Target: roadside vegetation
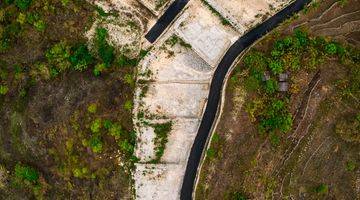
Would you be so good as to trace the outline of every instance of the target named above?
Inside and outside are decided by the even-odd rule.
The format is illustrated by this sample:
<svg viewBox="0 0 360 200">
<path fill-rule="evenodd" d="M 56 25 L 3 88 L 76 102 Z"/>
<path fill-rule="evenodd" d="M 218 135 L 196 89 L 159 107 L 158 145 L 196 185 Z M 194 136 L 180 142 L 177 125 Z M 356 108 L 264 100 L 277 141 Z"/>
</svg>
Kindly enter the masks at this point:
<svg viewBox="0 0 360 200">
<path fill-rule="evenodd" d="M 172 128 L 172 121 L 171 121 L 164 123 L 154 124 L 151 126 L 155 129 L 154 130 L 156 136 L 154 141 L 155 147 L 155 155 L 157 157 L 150 162 L 154 163 L 158 163 L 163 155 L 165 150 L 166 144 L 168 141 L 168 135 L 170 132 Z"/>
<path fill-rule="evenodd" d="M 207 6 L 210 11 L 220 19 L 222 24 L 226 26 L 230 26 L 231 24 L 229 20 L 224 17 L 215 9 L 205 0 L 201 0 L 202 3 Z"/>
<path fill-rule="evenodd" d="M 243 66 L 239 66 L 231 78 L 230 84 L 239 84 L 243 85 L 246 92 L 252 98 L 245 106 L 246 111 L 249 115 L 251 119 L 256 125 L 260 134 L 270 136 L 270 140 L 273 145 L 278 145 L 282 135 L 287 133 L 292 129 L 294 116 L 290 113 L 290 96 L 299 93 L 299 86 L 295 84 L 291 84 L 287 91 L 280 91 L 279 84 L 280 84 L 279 77 L 296 75 L 301 70 L 310 73 L 314 72 L 324 63 L 332 59 L 336 58 L 342 63 L 347 65 L 352 75 L 347 90 L 349 96 L 356 95 L 359 83 L 356 80 L 359 75 L 357 71 L 358 52 L 351 48 L 346 48 L 336 42 L 320 37 L 309 37 L 305 31 L 298 29 L 291 35 L 275 41 L 268 54 L 258 51 L 252 51 L 245 56 Z M 289 80 L 285 80 L 288 85 Z"/>
<path fill-rule="evenodd" d="M 359 166 L 358 153 L 360 149 L 359 141 L 360 57 L 360 51 L 354 36 L 345 34 L 346 30 L 339 28 L 344 22 L 336 22 L 340 17 L 356 10 L 351 1 L 330 7 L 336 1 L 328 1 L 323 3 L 312 5 L 300 15 L 291 19 L 255 44 L 241 59 L 228 80 L 224 110 L 207 151 L 196 192 L 196 199 L 326 199 L 330 198 L 343 199 L 356 199 L 357 195 L 356 183 Z M 323 37 L 323 28 L 336 37 Z M 323 27 L 325 23 L 332 20 L 334 24 Z M 321 19 L 317 19 L 325 10 L 328 14 L 323 15 Z M 298 24 L 305 24 L 301 27 L 294 29 Z"/>
<path fill-rule="evenodd" d="M 124 51 L 117 49 L 109 40 L 109 33 L 107 29 L 100 26 L 96 28 L 95 35 L 90 42 L 84 36 L 96 19 L 114 15 L 114 13 L 107 13 L 100 8 L 81 0 L 74 1 L 60 0 L 43 1 L 19 0 L 8 0 L 0 2 L 0 113 L 1 117 L 0 128 L 0 199 L 74 199 L 87 199 L 91 198 L 110 199 L 117 197 L 128 198 L 132 197 L 131 184 L 131 172 L 137 159 L 133 155 L 136 139 L 132 121 L 133 93 L 135 86 L 135 67 L 145 54 L 139 50 L 138 56 L 130 56 Z"/>
</svg>

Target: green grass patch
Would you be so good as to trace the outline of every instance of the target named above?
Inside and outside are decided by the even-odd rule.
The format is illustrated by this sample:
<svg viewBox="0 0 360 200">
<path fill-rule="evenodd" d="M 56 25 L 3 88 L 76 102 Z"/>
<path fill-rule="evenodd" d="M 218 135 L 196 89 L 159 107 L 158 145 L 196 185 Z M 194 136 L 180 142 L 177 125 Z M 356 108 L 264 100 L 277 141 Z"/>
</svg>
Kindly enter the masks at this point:
<svg viewBox="0 0 360 200">
<path fill-rule="evenodd" d="M 166 144 L 168 141 L 168 135 L 172 129 L 172 125 L 173 125 L 172 121 L 170 121 L 165 123 L 151 124 L 151 125 L 154 129 L 155 135 L 156 135 L 154 140 L 155 148 L 155 154 L 156 158 L 151 162 L 155 163 L 158 163 L 163 155 L 165 150 Z"/>
</svg>

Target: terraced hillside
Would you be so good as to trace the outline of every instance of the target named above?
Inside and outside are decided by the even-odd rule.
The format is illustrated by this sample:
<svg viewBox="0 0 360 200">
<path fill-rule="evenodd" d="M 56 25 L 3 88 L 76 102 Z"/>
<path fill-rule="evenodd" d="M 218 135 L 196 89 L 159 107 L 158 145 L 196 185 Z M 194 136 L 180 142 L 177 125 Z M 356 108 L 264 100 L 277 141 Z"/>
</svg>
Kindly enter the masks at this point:
<svg viewBox="0 0 360 200">
<path fill-rule="evenodd" d="M 359 39 L 360 2 L 355 0 L 351 1 L 323 1 L 312 4 L 299 15 L 288 21 L 262 39 L 244 54 L 230 75 L 225 88 L 221 114 L 215 127 L 201 172 L 196 192 L 196 199 L 356 199 L 360 198 L 359 167 L 360 163 L 359 156 L 360 145 L 359 137 L 360 119 L 359 106 L 360 92 L 359 88 L 360 80 Z"/>
</svg>

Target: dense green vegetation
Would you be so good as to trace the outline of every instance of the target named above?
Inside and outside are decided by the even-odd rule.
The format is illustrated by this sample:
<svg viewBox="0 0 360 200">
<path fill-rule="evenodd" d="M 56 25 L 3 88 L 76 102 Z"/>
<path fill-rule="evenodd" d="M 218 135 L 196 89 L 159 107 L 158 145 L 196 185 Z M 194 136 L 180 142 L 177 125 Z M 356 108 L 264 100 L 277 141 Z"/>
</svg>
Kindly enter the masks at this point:
<svg viewBox="0 0 360 200">
<path fill-rule="evenodd" d="M 321 64 L 332 58 L 338 58 L 342 63 L 347 65 L 351 71 L 351 77 L 352 81 L 347 82 L 348 86 L 346 90 L 344 90 L 344 94 L 349 96 L 358 95 L 359 81 L 359 70 L 356 66 L 359 61 L 359 52 L 350 48 L 346 48 L 339 44 L 321 37 L 310 37 L 304 30 L 296 30 L 293 35 L 275 41 L 268 54 L 265 54 L 259 51 L 252 51 L 245 57 L 243 67 L 238 67 L 234 75 L 231 79 L 232 83 L 242 82 L 247 92 L 253 93 L 251 100 L 246 106 L 246 110 L 253 121 L 257 123 L 258 129 L 260 133 L 269 135 L 271 142 L 275 145 L 279 144 L 281 135 L 290 131 L 292 127 L 293 117 L 289 110 L 289 99 L 292 94 L 296 94 L 298 91 L 296 84 L 292 84 L 288 91 L 284 92 L 279 91 L 279 86 L 278 76 L 282 73 L 287 73 L 291 75 L 296 75 L 300 70 L 304 70 L 310 73 L 315 71 Z M 264 74 L 268 72 L 270 76 L 268 80 L 264 80 Z M 342 126 L 338 124 L 338 132 L 341 132 Z M 346 134 L 354 134 L 347 130 Z M 291 83 L 291 78 L 287 81 Z M 358 127 L 354 125 L 349 127 Z M 353 123 L 359 123 L 355 121 Z"/>
<path fill-rule="evenodd" d="M 137 57 L 129 56 L 111 44 L 107 30 L 101 26 L 97 27 L 92 41 L 88 41 L 84 34 L 94 22 L 95 18 L 105 17 L 116 14 L 104 12 L 101 8 L 94 6 L 83 0 L 70 1 L 66 0 L 7 0 L 0 2 L 0 114 L 2 118 L 0 126 L 0 199 L 16 198 L 21 199 L 66 199 L 74 197 L 81 199 L 88 199 L 90 194 L 95 198 L 102 199 L 117 196 L 129 195 L 130 173 L 136 160 L 133 154 L 136 140 L 131 117 L 133 90 L 135 85 L 134 68 L 147 52 L 142 49 Z"/>
</svg>

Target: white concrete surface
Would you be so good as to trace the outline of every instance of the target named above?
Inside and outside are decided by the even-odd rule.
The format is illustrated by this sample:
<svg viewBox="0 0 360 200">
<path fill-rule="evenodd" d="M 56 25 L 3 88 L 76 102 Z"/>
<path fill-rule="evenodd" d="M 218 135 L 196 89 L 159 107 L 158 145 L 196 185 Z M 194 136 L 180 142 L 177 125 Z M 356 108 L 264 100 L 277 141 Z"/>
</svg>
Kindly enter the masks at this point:
<svg viewBox="0 0 360 200">
<path fill-rule="evenodd" d="M 242 19 L 236 22 L 241 29 L 222 25 L 219 17 L 215 15 L 200 1 L 190 1 L 189 6 L 163 36 L 159 38 L 151 51 L 142 62 L 138 68 L 139 72 L 138 83 L 144 84 L 144 80 L 148 81 L 148 90 L 144 97 L 140 97 L 141 91 L 138 87 L 134 103 L 134 115 L 144 111 L 147 115 L 158 116 L 162 119 L 134 119 L 136 126 L 138 141 L 136 149 L 136 156 L 141 160 L 137 165 L 134 175 L 136 198 L 143 200 L 166 200 L 179 199 L 182 182 L 189 154 L 199 126 L 207 99 L 211 78 L 219 62 L 230 46 L 242 34 L 257 23 L 255 15 L 270 11 L 268 2 L 280 2 L 280 0 L 211 0 L 221 5 L 221 9 L 227 9 L 234 19 Z M 160 120 L 173 122 L 173 126 L 168 136 L 168 141 L 163 155 L 158 163 L 146 163 L 155 158 L 154 145 L 155 134 L 153 130 L 144 120 L 150 123 Z M 164 42 L 175 34 L 191 45 L 191 48 L 182 47 L 179 43 L 172 46 Z M 150 76 L 143 75 L 150 71 Z"/>
<path fill-rule="evenodd" d="M 191 4 L 188 9 L 183 15 L 179 17 L 175 24 L 175 29 L 177 33 L 183 40 L 192 45 L 193 50 L 199 54 L 207 63 L 214 67 L 216 66 L 226 51 L 231 45 L 234 41 L 235 42 L 239 35 L 235 30 L 228 26 L 224 26 L 221 22 L 220 18 L 216 16 L 206 7 L 199 1 L 191 1 Z"/>
<path fill-rule="evenodd" d="M 206 0 L 209 4 L 223 16 L 230 21 L 231 24 L 238 30 L 240 34 L 243 34 L 256 25 L 261 22 L 273 15 L 281 9 L 293 0 Z"/>
<path fill-rule="evenodd" d="M 178 190 L 181 186 L 182 182 L 182 178 L 185 170 L 185 165 L 169 164 L 136 164 L 136 170 L 134 175 L 135 183 L 136 195 L 136 199 L 151 200 L 151 199 L 174 200 L 181 198 Z M 142 181 L 135 181 L 140 180 Z"/>
</svg>

